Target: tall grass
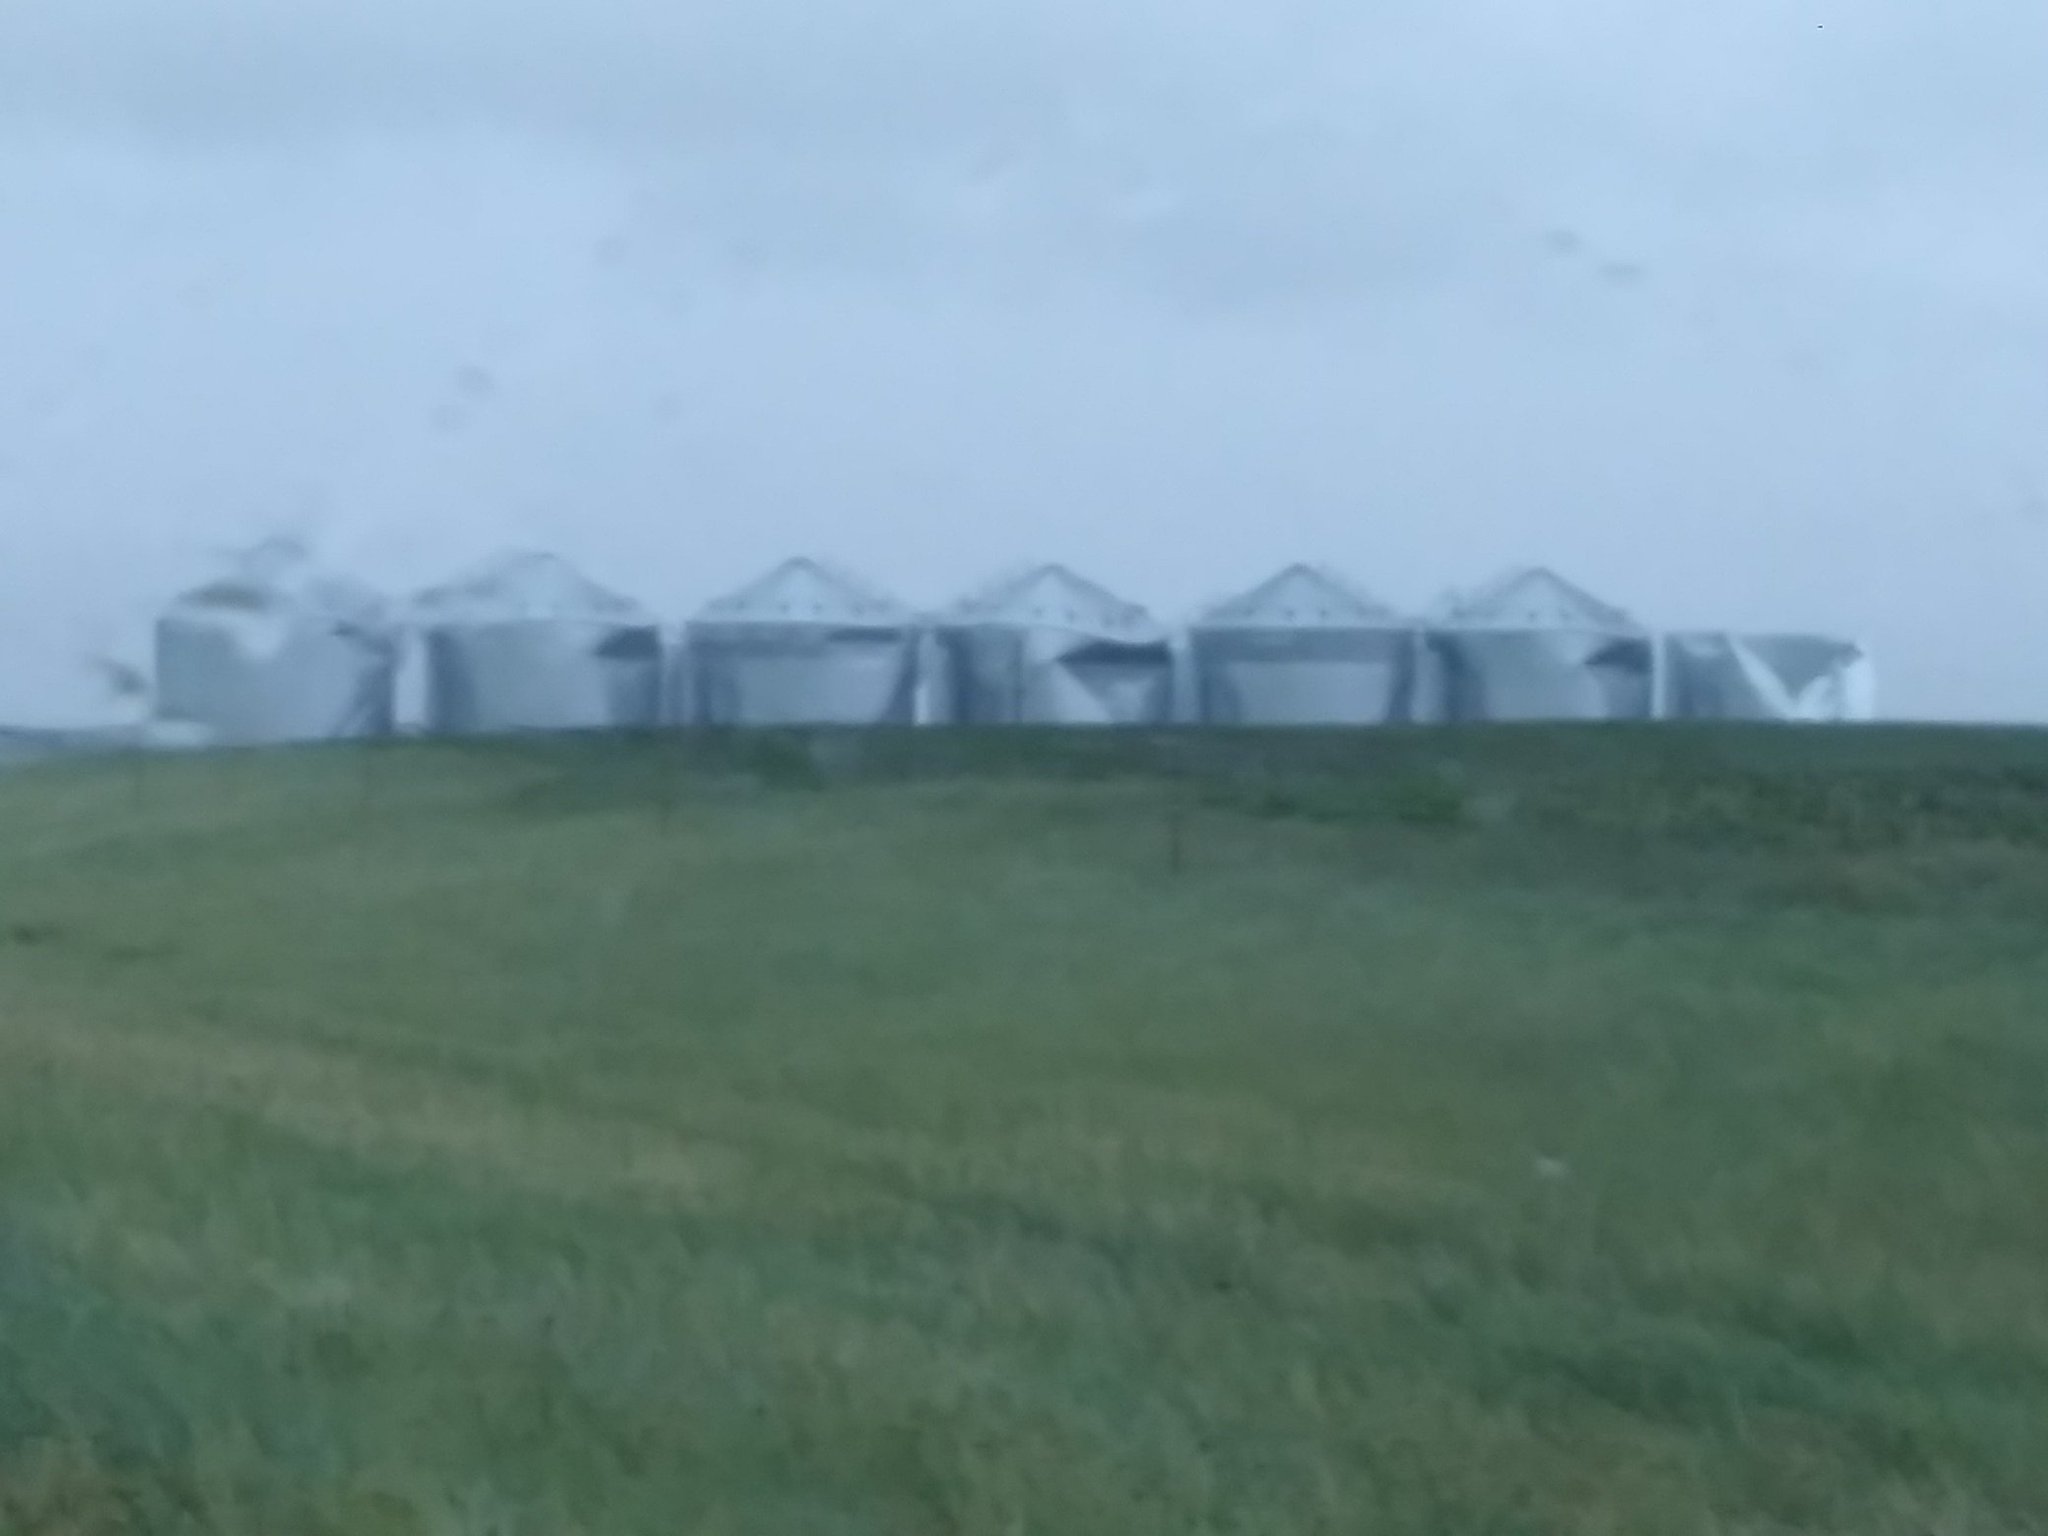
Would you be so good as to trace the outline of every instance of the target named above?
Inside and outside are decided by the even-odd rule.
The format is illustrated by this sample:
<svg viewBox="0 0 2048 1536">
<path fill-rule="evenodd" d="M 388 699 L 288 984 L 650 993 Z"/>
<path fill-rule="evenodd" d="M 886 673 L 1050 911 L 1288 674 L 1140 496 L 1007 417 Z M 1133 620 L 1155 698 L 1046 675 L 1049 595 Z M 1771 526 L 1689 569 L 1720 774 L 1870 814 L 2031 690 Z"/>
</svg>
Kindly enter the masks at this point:
<svg viewBox="0 0 2048 1536">
<path fill-rule="evenodd" d="M 2048 1520 L 2048 948 L 2048 744 L 1958 733 L 1502 732 L 1291 737 L 787 736 L 404 747 L 378 761 L 374 797 L 346 751 L 162 761 L 138 807 L 116 763 L 37 769 L 0 782 L 0 1530 L 45 1533 L 1304 1532 L 2023 1532 Z"/>
</svg>

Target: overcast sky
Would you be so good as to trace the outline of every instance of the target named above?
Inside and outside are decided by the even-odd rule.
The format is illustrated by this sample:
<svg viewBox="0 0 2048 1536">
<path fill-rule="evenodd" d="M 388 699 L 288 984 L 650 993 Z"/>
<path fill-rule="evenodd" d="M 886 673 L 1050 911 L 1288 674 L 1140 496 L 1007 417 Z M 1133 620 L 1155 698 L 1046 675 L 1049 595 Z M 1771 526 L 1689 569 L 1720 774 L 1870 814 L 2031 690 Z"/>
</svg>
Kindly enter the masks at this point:
<svg viewBox="0 0 2048 1536">
<path fill-rule="evenodd" d="M 1870 640 L 1891 713 L 2048 719 L 2048 606 L 2048 8 L 1998 0 L 1721 0 L 1711 7 L 1604 0 L 552 0 L 30 0 L 0 13 L 0 719 L 77 717 L 93 710 L 86 651 L 141 652 L 150 610 L 237 542 L 291 530 L 393 590 L 432 581 L 507 545 L 553 547 L 675 616 L 790 552 L 833 554 L 924 603 L 1028 556 L 1059 556 L 1171 616 L 1299 557 L 1329 561 L 1394 603 L 1416 607 L 1511 563 L 1549 562 L 1654 624 L 1829 628 Z"/>
</svg>

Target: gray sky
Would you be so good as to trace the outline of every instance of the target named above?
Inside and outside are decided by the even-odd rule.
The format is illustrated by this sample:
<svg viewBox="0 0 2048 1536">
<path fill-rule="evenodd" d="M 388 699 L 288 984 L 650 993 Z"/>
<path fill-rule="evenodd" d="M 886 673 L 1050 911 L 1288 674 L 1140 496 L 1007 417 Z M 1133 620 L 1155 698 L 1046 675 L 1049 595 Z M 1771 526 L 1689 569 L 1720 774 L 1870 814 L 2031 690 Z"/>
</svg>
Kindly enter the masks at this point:
<svg viewBox="0 0 2048 1536">
<path fill-rule="evenodd" d="M 1548 561 L 1654 623 L 1818 627 L 1863 635 L 1877 648 L 1888 711 L 1921 716 L 2048 718 L 2035 658 L 2048 514 L 2048 10 L 2000 0 L 1726 0 L 1708 8 L 1607 0 L 1127 0 L 690 0 L 179 0 L 71 0 L 6 8 L 0 56 L 0 719 L 90 714 L 89 649 L 141 650 L 150 609 L 234 543 L 289 529 L 394 589 L 425 583 L 507 544 L 551 546 L 676 615 L 790 552 L 835 554 L 922 602 L 1030 555 L 1061 556 L 1171 615 L 1297 558 L 1324 559 L 1405 606 L 1519 561 Z"/>
</svg>

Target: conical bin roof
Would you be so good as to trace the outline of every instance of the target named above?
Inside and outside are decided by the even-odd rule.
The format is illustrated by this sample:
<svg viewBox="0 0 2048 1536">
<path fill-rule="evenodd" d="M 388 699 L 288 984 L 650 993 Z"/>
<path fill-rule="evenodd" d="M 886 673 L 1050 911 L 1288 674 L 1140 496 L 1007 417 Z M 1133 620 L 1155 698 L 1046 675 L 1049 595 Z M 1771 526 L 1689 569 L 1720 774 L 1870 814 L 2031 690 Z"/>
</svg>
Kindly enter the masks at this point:
<svg viewBox="0 0 2048 1536">
<path fill-rule="evenodd" d="M 1319 566 L 1297 562 L 1247 591 L 1212 605 L 1194 620 L 1194 629 L 1254 629 L 1269 630 L 1395 627 L 1403 622 L 1397 612 L 1336 573 Z"/>
<path fill-rule="evenodd" d="M 1163 640 L 1165 631 L 1144 607 L 1118 597 L 1108 589 L 1058 564 L 1046 564 L 1004 577 L 962 598 L 942 616 L 946 624 L 1028 629 L 1053 628 L 1134 641 Z"/>
<path fill-rule="evenodd" d="M 430 625 L 480 625 L 525 622 L 589 622 L 622 625 L 652 625 L 653 614 L 639 603 L 592 580 L 564 558 L 543 552 L 518 552 L 499 557 L 469 575 L 421 593 L 412 604 L 417 621 Z"/>
<path fill-rule="evenodd" d="M 1625 610 L 1606 602 L 1547 568 L 1531 567 L 1508 571 L 1476 592 L 1447 602 L 1441 617 L 1449 627 L 1480 629 L 1576 630 L 1640 633 L 1643 627 Z"/>
<path fill-rule="evenodd" d="M 705 605 L 693 622 L 708 624 L 812 624 L 839 627 L 897 628 L 911 625 L 915 616 L 908 607 L 858 576 L 821 560 L 801 556 L 784 562 L 758 579 Z"/>
</svg>

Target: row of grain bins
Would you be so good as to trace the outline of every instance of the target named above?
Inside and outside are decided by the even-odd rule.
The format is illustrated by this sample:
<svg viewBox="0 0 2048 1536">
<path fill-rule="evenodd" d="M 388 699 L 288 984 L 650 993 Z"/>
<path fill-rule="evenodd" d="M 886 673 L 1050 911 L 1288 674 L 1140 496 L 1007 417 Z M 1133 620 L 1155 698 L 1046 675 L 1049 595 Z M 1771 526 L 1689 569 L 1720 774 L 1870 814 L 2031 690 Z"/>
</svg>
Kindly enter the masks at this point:
<svg viewBox="0 0 2048 1536">
<path fill-rule="evenodd" d="M 797 559 L 702 609 L 673 644 L 655 614 L 547 555 L 514 555 L 397 606 L 288 548 L 268 547 L 170 605 L 157 626 L 155 715 L 182 740 L 237 744 L 379 736 L 408 725 L 445 734 L 644 727 L 665 722 L 723 726 L 969 724 L 1369 725 L 1389 722 L 1692 719 L 1852 720 L 1874 713 L 1871 664 L 1854 643 L 1804 635 L 1658 634 L 1546 570 L 1521 571 L 1416 623 L 1320 569 L 1296 565 L 1173 632 L 1138 606 L 1060 566 L 1044 566 L 994 584 L 929 617 L 820 562 Z M 400 720 L 403 678 L 417 678 L 417 721 Z"/>
</svg>

